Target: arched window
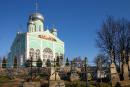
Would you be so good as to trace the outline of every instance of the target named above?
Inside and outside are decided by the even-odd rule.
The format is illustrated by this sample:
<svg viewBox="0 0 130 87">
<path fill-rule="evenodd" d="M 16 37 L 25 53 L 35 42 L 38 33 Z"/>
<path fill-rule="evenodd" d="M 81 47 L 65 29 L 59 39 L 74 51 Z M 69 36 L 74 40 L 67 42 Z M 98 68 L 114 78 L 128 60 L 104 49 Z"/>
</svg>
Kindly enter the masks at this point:
<svg viewBox="0 0 130 87">
<path fill-rule="evenodd" d="M 40 50 L 38 48 L 36 51 L 36 59 L 39 59 L 40 57 Z"/>
<path fill-rule="evenodd" d="M 43 58 L 49 59 L 53 58 L 53 53 L 51 49 L 49 48 L 45 48 L 43 51 Z"/>
<path fill-rule="evenodd" d="M 55 53 L 55 58 L 56 58 L 60 55 L 58 53 Z"/>
<path fill-rule="evenodd" d="M 34 49 L 32 48 L 30 48 L 29 55 L 30 59 L 32 57 L 33 59 L 34 55 Z"/>
</svg>

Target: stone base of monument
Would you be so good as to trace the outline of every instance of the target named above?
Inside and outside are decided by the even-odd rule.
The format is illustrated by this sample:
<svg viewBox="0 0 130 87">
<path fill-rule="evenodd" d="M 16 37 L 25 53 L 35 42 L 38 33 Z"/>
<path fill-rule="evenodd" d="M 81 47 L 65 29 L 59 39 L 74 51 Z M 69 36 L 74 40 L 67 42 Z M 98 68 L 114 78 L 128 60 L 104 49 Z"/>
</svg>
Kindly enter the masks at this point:
<svg viewBox="0 0 130 87">
<path fill-rule="evenodd" d="M 40 82 L 24 82 L 23 85 L 23 87 L 41 87 L 41 86 Z"/>
<path fill-rule="evenodd" d="M 123 80 L 125 81 L 120 81 L 120 86 L 123 87 L 130 87 L 130 80 Z M 119 86 L 118 85 L 118 87 L 119 87 Z"/>
<path fill-rule="evenodd" d="M 130 80 L 126 80 L 118 82 L 114 81 L 116 82 L 113 84 L 116 84 L 111 86 L 113 87 L 130 87 Z"/>
<path fill-rule="evenodd" d="M 51 74 L 49 81 L 49 87 L 65 87 L 64 81 L 61 80 L 59 75 L 58 72 L 54 72 L 56 73 Z"/>
<path fill-rule="evenodd" d="M 110 66 L 111 76 L 111 82 L 113 87 L 115 87 L 120 81 L 119 75 L 118 75 L 115 64 L 113 62 Z"/>
<path fill-rule="evenodd" d="M 124 80 L 129 80 L 129 75 L 128 66 L 125 62 L 125 64 L 123 64 L 123 74 Z"/>
</svg>

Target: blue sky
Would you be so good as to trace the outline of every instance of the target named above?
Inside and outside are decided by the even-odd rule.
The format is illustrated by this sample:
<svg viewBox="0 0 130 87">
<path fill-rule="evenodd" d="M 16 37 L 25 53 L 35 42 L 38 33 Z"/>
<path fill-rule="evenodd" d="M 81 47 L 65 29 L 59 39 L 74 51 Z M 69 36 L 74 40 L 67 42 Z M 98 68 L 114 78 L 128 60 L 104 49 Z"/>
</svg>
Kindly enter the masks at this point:
<svg viewBox="0 0 130 87">
<path fill-rule="evenodd" d="M 54 25 L 56 29 L 57 27 L 58 32 L 58 36 L 65 42 L 65 53 L 66 57 L 72 58 L 77 56 L 81 56 L 82 57 L 87 56 L 89 61 L 92 62 L 95 56 L 100 52 L 98 48 L 96 48 L 96 43 L 95 41 L 96 37 L 96 33 L 100 28 L 103 21 L 108 15 L 112 15 L 116 18 L 121 18 L 123 17 L 129 20 L 130 20 L 130 0 L 38 0 L 39 6 L 39 12 L 43 14 L 45 19 L 44 26 L 50 28 Z M 27 26 L 28 16 L 35 11 L 35 0 L 0 0 L 0 20 L 1 18 L 0 25 L 0 57 L 4 56 L 5 54 L 6 56 L 9 51 L 10 47 L 16 35 L 16 32 L 20 31 L 25 32 L 27 31 Z"/>
</svg>

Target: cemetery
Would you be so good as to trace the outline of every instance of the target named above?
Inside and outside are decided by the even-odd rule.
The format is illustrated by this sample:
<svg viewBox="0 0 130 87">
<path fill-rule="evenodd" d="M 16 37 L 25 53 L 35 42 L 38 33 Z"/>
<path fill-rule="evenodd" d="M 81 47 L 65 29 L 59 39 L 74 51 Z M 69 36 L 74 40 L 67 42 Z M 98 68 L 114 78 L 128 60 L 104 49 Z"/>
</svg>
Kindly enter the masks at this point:
<svg viewBox="0 0 130 87">
<path fill-rule="evenodd" d="M 66 64 L 64 65 L 59 65 L 62 67 L 57 66 L 59 62 L 55 60 L 52 62 L 50 67 L 35 67 L 31 66 L 32 62 L 28 63 L 31 64 L 27 67 L 21 68 L 22 67 L 13 68 L 9 68 L 1 67 L 0 70 L 1 70 L 0 75 L 0 87 L 8 87 L 9 85 L 13 87 L 86 87 L 86 85 L 90 87 L 97 87 L 97 85 L 101 85 L 95 82 L 93 78 L 91 73 L 88 71 L 91 71 L 87 68 L 89 68 L 87 64 L 86 57 L 85 59 L 80 62 L 82 62 L 79 68 L 79 63 L 78 66 L 77 68 L 77 63 L 79 62 L 74 61 L 66 62 Z M 106 83 L 101 83 L 104 84 Z M 108 87 L 110 86 L 109 84 Z M 6 65 L 5 63 L 4 65 Z"/>
<path fill-rule="evenodd" d="M 125 63 L 123 66 L 123 80 L 121 80 L 121 77 L 120 77 L 114 62 L 112 58 L 112 62 L 109 67 L 103 67 L 102 66 L 102 71 L 99 67 L 99 69 L 94 66 L 92 66 L 88 65 L 88 63 L 87 58 L 80 59 L 80 62 L 78 57 L 78 62 L 75 58 L 71 61 L 70 62 L 67 58 L 66 60 L 63 64 L 56 60 L 46 63 L 48 67 L 42 67 L 42 62 L 37 62 L 37 66 L 32 66 L 33 61 L 28 62 L 25 67 L 18 67 L 16 61 L 16 67 L 10 68 L 8 68 L 6 67 L 7 63 L 5 60 L 2 62 L 1 61 L 0 74 L 0 87 L 40 87 L 112 87 L 128 87 L 130 86 L 129 73 L 128 65 Z M 108 70 L 110 71 L 103 71 L 107 69 L 106 68 L 110 69 Z M 113 58 L 113 55 L 110 57 Z"/>
<path fill-rule="evenodd" d="M 12 34 L 19 30 L 13 30 L 12 24 L 13 26 L 19 20 L 23 23 L 22 17 L 24 13 L 28 14 L 32 11 L 27 8 L 30 8 L 22 5 L 26 3 L 20 4 L 20 0 L 15 4 L 19 3 L 21 7 L 16 6 L 16 8 L 21 8 L 15 12 L 16 9 L 12 8 L 10 12 L 6 9 L 3 11 L 1 16 L 2 24 L 1 28 L 7 27 L 8 34 L 5 29 L 0 35 L 6 36 L 7 37 L 2 39 L 1 43 L 4 43 L 4 46 L 0 45 L 1 46 L 0 55 L 0 87 L 130 87 L 130 21 L 128 20 L 129 14 L 127 20 L 124 18 L 120 18 L 116 19 L 111 16 L 107 16 L 106 20 L 102 20 L 101 14 L 99 14 L 101 9 L 97 9 L 98 7 L 93 11 L 93 7 L 98 4 L 100 6 L 109 6 L 103 12 L 109 13 L 110 4 L 106 3 L 107 1 L 100 5 L 97 1 L 96 4 L 92 2 L 92 7 L 85 7 L 89 6 L 88 1 L 84 4 L 84 0 L 78 0 L 80 1 L 72 0 L 68 0 L 69 2 L 65 0 L 62 2 L 58 1 L 59 3 L 53 0 L 45 0 L 47 4 L 45 6 L 45 16 L 48 15 L 48 19 L 47 22 L 58 24 L 57 28 L 53 25 L 49 24 L 45 24 L 46 20 L 38 8 L 38 0 L 35 0 L 35 11 L 28 16 L 28 20 L 26 24 L 26 31 L 22 32 L 17 32 L 13 41 L 11 37 L 14 35 Z M 5 43 L 9 43 L 10 42 L 12 43 L 9 50 L 5 50 L 5 47 Z M 92 47 L 93 43 L 92 38 L 96 42 L 96 46 Z M 11 6 L 7 6 L 8 9 L 13 6 L 14 2 L 10 2 Z M 5 4 L 2 3 L 3 8 L 6 8 L 7 3 Z M 16 17 L 19 13 L 21 20 Z M 117 9 L 113 3 L 113 7 L 112 9 L 113 13 L 113 8 Z M 79 54 L 79 57 L 72 57 Z M 7 13 L 9 17 L 4 17 Z M 5 24 L 10 24 L 8 28 Z M 99 28 L 98 23 L 102 24 Z M 3 48 L 6 53 L 2 52 Z M 97 21 L 97 25 L 93 23 Z M 27 0 L 22 0 L 23 3 Z M 82 2 L 81 7 L 79 2 Z M 51 5 L 49 1 L 53 2 Z M 116 14 L 120 14 L 125 12 L 118 13 Z M 96 52 L 98 47 L 98 53 Z M 69 58 L 66 56 L 70 56 L 71 58 Z M 117 11 L 115 10 L 115 15 Z M 92 57 L 94 58 L 92 62 Z M 16 14 L 14 17 L 13 14 Z M 15 23 L 13 24 L 12 23 L 15 21 Z M 57 32 L 60 31 L 60 34 Z M 28 1 L 31 5 L 30 1 Z M 114 3 L 119 4 L 117 2 Z M 121 5 L 124 3 L 120 3 Z M 24 10 L 28 10 L 27 12 Z M 86 15 L 84 12 L 86 11 Z M 57 15 L 57 17 L 53 17 Z M 91 30 L 94 28 L 95 30 Z M 95 35 L 95 31 L 97 32 Z M 63 4 L 68 3 L 65 5 Z M 76 5 L 73 7 L 71 6 Z M 85 8 L 92 8 L 88 9 Z M 13 12 L 10 14 L 8 13 Z M 97 19 L 100 18 L 101 20 Z M 104 8 L 100 7 L 98 8 Z M 102 21 L 102 23 L 99 22 Z M 90 30 L 87 29 L 90 28 Z"/>
</svg>

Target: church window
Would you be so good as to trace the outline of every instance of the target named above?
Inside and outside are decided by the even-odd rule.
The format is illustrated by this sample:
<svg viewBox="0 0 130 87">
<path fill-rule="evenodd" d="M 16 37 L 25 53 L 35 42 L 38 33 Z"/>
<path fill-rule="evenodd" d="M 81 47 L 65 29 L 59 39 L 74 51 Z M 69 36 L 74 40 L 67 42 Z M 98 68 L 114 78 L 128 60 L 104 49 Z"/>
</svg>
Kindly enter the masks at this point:
<svg viewBox="0 0 130 87">
<path fill-rule="evenodd" d="M 49 59 L 53 58 L 53 53 L 51 49 L 49 48 L 45 48 L 43 51 L 43 58 L 45 58 Z"/>
<path fill-rule="evenodd" d="M 34 55 L 34 49 L 32 48 L 30 48 L 29 55 L 30 59 L 32 57 L 33 59 Z"/>
<path fill-rule="evenodd" d="M 38 48 L 36 51 L 36 59 L 40 58 L 40 50 Z"/>
</svg>

